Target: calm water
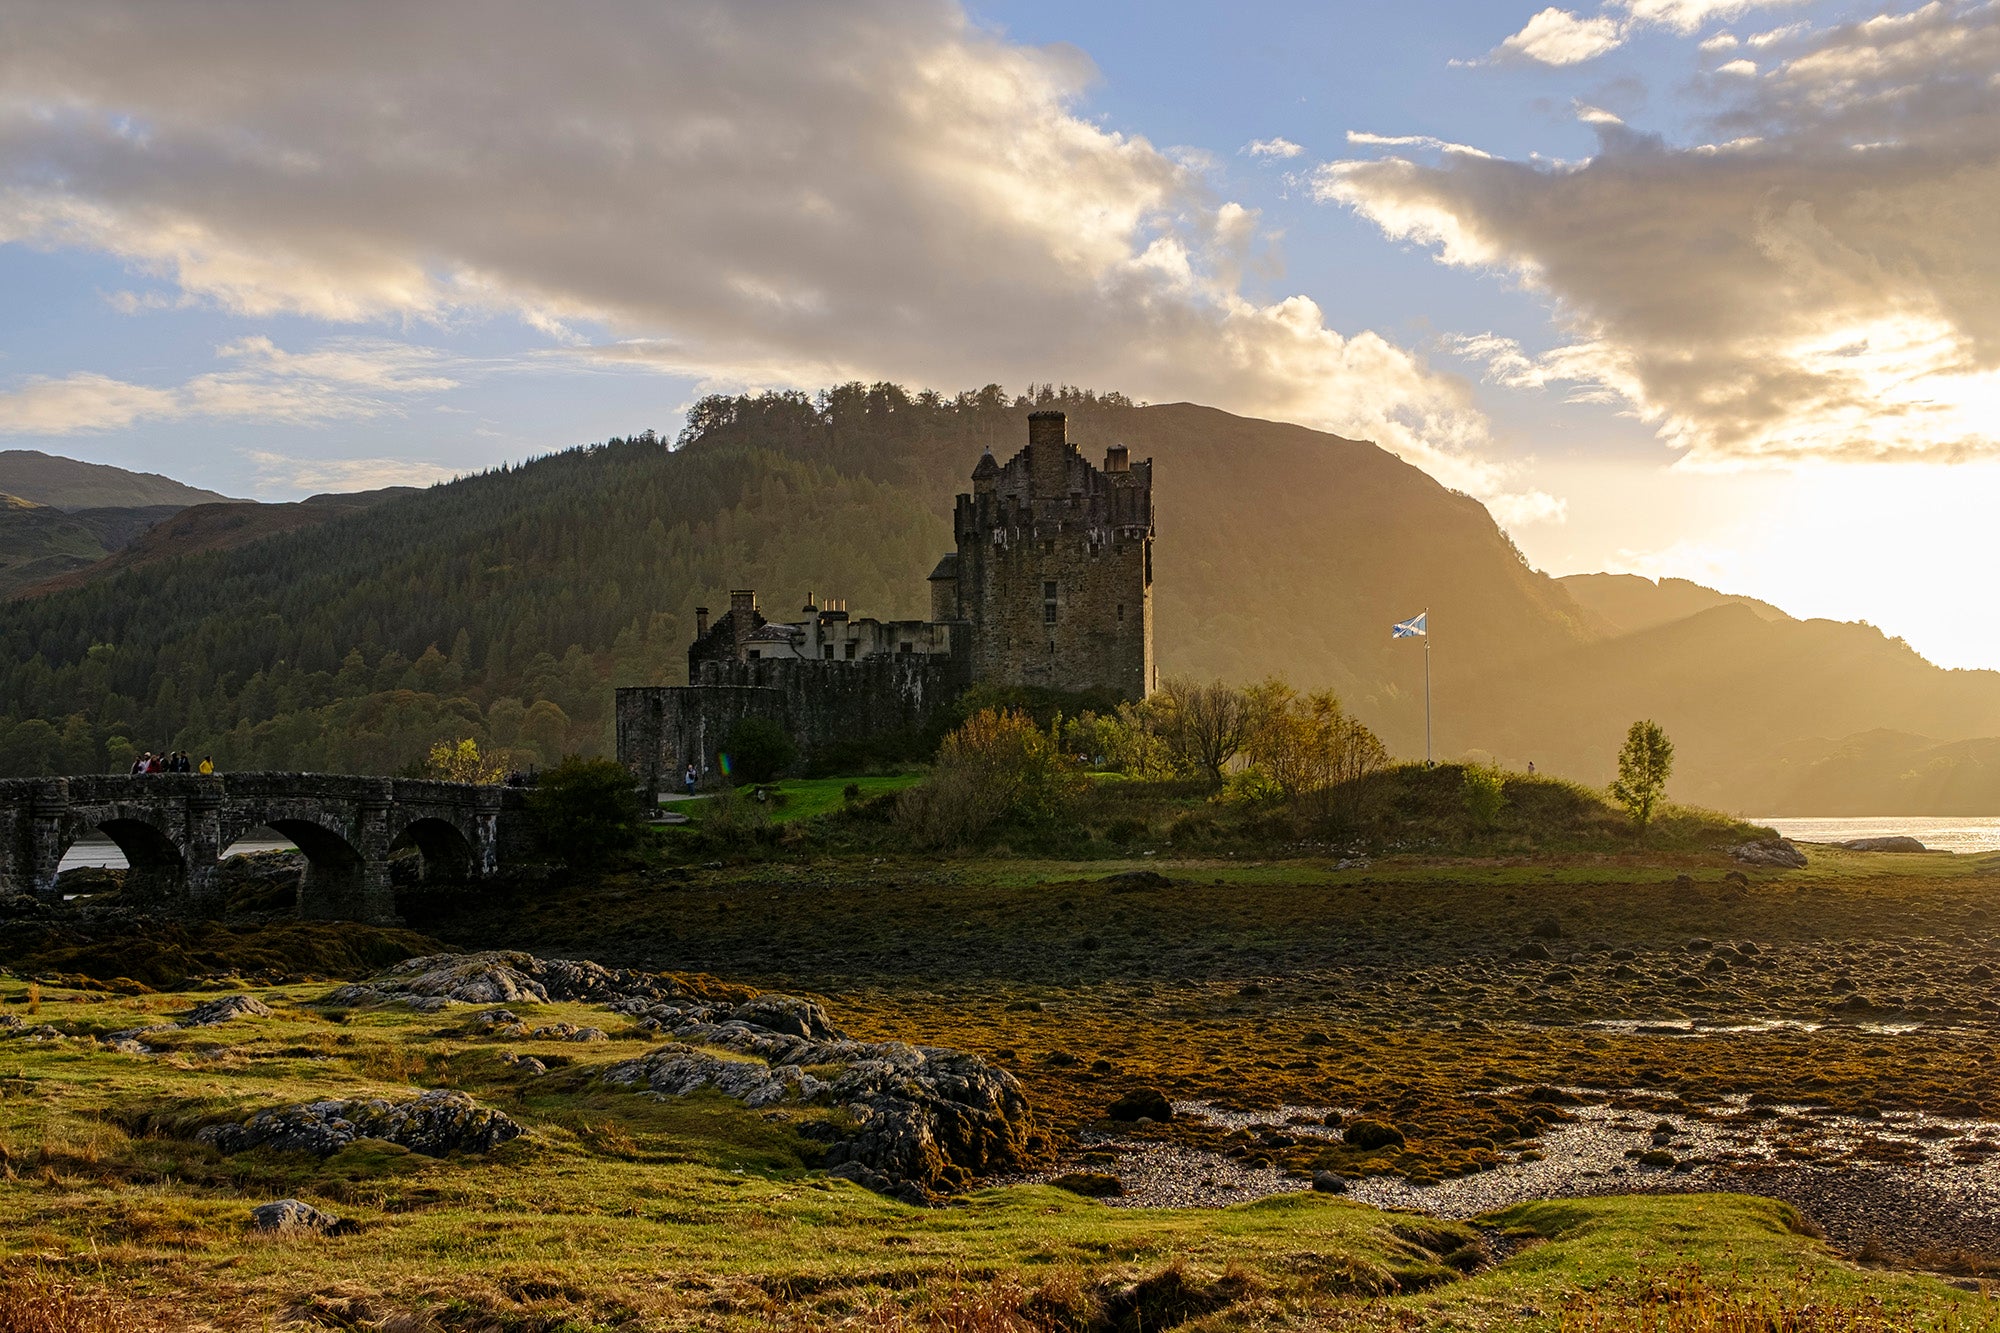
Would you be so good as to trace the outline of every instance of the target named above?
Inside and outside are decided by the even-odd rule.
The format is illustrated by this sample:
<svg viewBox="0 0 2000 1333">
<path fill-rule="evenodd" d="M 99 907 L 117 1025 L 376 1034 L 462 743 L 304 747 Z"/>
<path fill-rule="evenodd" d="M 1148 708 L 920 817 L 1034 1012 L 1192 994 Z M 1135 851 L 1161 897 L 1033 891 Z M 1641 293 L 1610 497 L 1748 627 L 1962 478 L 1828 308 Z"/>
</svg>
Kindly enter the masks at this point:
<svg viewBox="0 0 2000 1333">
<path fill-rule="evenodd" d="M 65 871 L 81 867 L 128 868 L 127 860 L 116 845 L 108 840 L 80 840 L 73 844 L 60 863 L 60 870 Z M 291 849 L 295 845 L 289 840 L 274 835 L 269 837 L 253 837 L 240 840 L 231 846 L 226 854 L 232 854 Z"/>
<path fill-rule="evenodd" d="M 1968 853 L 1985 852 L 2000 849 L 2000 817 L 1880 817 L 1876 818 L 1761 818 L 1751 821 L 1774 828 L 1783 837 L 1818 843 L 1837 843 L 1859 838 L 1899 835 L 1916 837 L 1929 849 Z"/>
</svg>

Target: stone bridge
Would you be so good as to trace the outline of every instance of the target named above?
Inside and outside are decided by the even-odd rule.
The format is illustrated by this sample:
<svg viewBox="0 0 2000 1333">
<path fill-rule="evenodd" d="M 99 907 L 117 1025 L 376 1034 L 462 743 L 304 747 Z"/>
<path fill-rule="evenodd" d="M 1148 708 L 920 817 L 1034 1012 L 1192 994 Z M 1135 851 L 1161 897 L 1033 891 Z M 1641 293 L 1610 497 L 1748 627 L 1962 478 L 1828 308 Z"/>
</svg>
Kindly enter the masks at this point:
<svg viewBox="0 0 2000 1333">
<path fill-rule="evenodd" d="M 220 916 L 223 902 L 217 867 L 226 848 L 264 825 L 293 841 L 308 863 L 297 901 L 301 917 L 391 923 L 397 919 L 389 873 L 390 854 L 408 847 L 421 853 L 424 879 L 485 879 L 533 851 L 524 791 L 494 786 L 339 775 L 254 772 L 219 775 L 149 775 L 0 780 L 0 889 L 55 900 L 60 860 L 78 838 L 97 830 L 118 846 L 128 862 L 126 895 L 183 916 Z"/>
</svg>

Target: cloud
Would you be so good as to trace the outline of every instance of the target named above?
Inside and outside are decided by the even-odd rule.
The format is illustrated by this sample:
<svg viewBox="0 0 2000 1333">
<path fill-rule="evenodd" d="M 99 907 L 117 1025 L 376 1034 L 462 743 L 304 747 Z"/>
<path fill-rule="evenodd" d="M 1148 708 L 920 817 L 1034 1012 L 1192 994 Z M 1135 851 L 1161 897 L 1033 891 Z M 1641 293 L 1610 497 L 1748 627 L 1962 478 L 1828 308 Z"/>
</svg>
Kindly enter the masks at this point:
<svg viewBox="0 0 2000 1333">
<path fill-rule="evenodd" d="M 248 337 L 216 349 L 229 368 L 202 374 L 172 386 L 141 385 L 83 371 L 63 377 L 31 377 L 0 393 L 0 434 L 54 437 L 124 429 L 145 422 L 191 419 L 255 421 L 274 424 L 317 425 L 336 420 L 364 419 L 400 410 L 400 399 L 450 390 L 461 382 L 443 370 L 448 358 L 433 350 L 379 340 L 352 338 L 330 340 L 309 353 L 287 353 L 264 337 Z"/>
<path fill-rule="evenodd" d="M 1281 137 L 1274 137 L 1266 140 L 1255 140 L 1244 146 L 1241 152 L 1253 157 L 1266 157 L 1287 159 L 1299 156 L 1304 150 L 1301 145 Z"/>
<path fill-rule="evenodd" d="M 1252 213 L 1215 197 L 1203 167 L 1076 114 L 1095 70 L 1074 48 L 1018 46 L 973 23 L 951 0 L 859 0 L 855 3 L 603 0 L 586 21 L 539 0 L 356 0 L 338 6 L 0 0 L 0 239 L 103 251 L 199 300 L 248 316 L 295 314 L 327 321 L 453 322 L 491 313 L 519 317 L 561 342 L 588 336 L 608 362 L 648 365 L 722 384 L 818 384 L 854 376 L 947 386 L 1060 378 L 1155 399 L 1191 398 L 1367 437 L 1461 479 L 1497 475 L 1477 459 L 1486 428 L 1463 387 L 1374 333 L 1336 331 L 1312 301 L 1250 299 L 1237 279 L 1268 243 Z M 389 388 L 348 384 L 350 402 L 388 401 Z M 300 369 L 274 411 L 321 381 Z M 321 419 L 310 396 L 288 409 Z"/>
<path fill-rule="evenodd" d="M 1808 0 L 1608 0 L 1600 14 L 1588 18 L 1554 6 L 1539 11 L 1518 31 L 1489 53 L 1488 60 L 1524 60 L 1557 67 L 1582 63 L 1619 48 L 1637 32 L 1647 28 L 1663 28 L 1683 36 L 1692 35 L 1713 20 L 1733 18 L 1756 9 L 1801 4 Z M 1736 39 L 1725 33 L 1703 42 L 1703 50 L 1720 50 L 1736 45 Z M 1796 25 L 1764 35 L 1775 41 L 1805 26 Z"/>
<path fill-rule="evenodd" d="M 1483 158 L 1491 156 L 1483 150 L 1468 145 L 1446 141 L 1432 136 L 1421 135 L 1388 136 L 1358 131 L 1348 131 L 1345 137 L 1350 144 L 1363 146 L 1415 147 L 1444 152 L 1461 154 Z"/>
<path fill-rule="evenodd" d="M 1494 57 L 1516 57 L 1554 66 L 1577 64 L 1613 50 L 1624 41 L 1624 27 L 1615 19 L 1601 16 L 1585 19 L 1569 11 L 1550 6 L 1534 15 L 1521 30 L 1503 41 L 1494 53 Z"/>
<path fill-rule="evenodd" d="M 264 493 L 347 492 L 395 486 L 425 486 L 454 478 L 455 469 L 419 460 L 378 458 L 308 459 L 255 450 L 245 454 L 259 474 L 255 489 Z"/>
<path fill-rule="evenodd" d="M 1755 80 L 1740 80 L 1705 129 L 1716 140 L 1679 147 L 1619 125 L 1596 124 L 1600 150 L 1586 162 L 1560 166 L 1454 156 L 1432 166 L 1398 158 L 1332 163 L 1314 177 L 1320 198 L 1352 207 L 1392 236 L 1431 245 L 1445 264 L 1507 273 L 1544 296 L 1568 336 L 1555 351 L 1532 355 L 1500 340 L 1457 344 L 1497 382 L 1619 403 L 1700 464 L 1729 467 L 1762 460 L 1960 458 L 2000 455 L 2000 255 L 1990 243 L 1990 219 L 2000 212 L 2000 105 L 1992 72 L 2000 67 L 2000 4 L 1938 1 L 1903 15 L 1886 15 L 1801 38 Z"/>
</svg>

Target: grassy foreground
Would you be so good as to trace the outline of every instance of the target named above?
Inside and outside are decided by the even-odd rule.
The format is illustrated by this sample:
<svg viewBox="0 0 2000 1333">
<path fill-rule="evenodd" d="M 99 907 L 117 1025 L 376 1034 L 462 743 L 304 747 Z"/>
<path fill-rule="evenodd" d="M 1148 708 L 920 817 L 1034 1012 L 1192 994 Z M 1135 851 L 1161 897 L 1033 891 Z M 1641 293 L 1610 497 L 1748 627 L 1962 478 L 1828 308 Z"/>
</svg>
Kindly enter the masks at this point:
<svg viewBox="0 0 2000 1333">
<path fill-rule="evenodd" d="M 817 1110 L 752 1111 L 712 1095 L 665 1102 L 603 1086 L 601 1070 L 648 1047 L 619 1017 L 587 1005 L 509 1006 L 532 1025 L 565 1021 L 606 1029 L 610 1043 L 488 1039 L 468 1034 L 469 1007 L 436 1014 L 318 1008 L 324 983 L 258 989 L 274 1016 L 145 1035 L 156 1055 L 122 1055 L 92 1039 L 165 1021 L 203 996 L 125 995 L 0 983 L 0 1009 L 65 1035 L 0 1042 L 1 1328 L 115 1328 L 139 1319 L 257 1329 L 292 1321 L 335 1328 L 820 1328 L 1078 1329 L 1118 1327 L 1575 1328 L 1765 1328 L 1728 1312 L 1813 1305 L 1822 1321 L 1774 1328 L 2000 1328 L 1995 1306 L 1931 1278 L 1864 1272 L 1835 1258 L 1774 1201 L 1711 1195 L 1526 1205 L 1467 1226 L 1304 1194 L 1217 1210 L 1111 1209 L 1048 1187 L 987 1188 L 939 1211 L 907 1208 L 812 1171 L 813 1145 L 797 1131 Z M 520 1121 L 530 1133 L 487 1156 L 434 1160 L 365 1139 L 324 1160 L 262 1149 L 228 1158 L 191 1139 L 198 1126 L 285 1102 L 457 1087 Z M 359 1223 L 353 1235 L 275 1239 L 248 1232 L 249 1207 L 296 1196 Z M 99 1323 L 35 1322 L 52 1289 L 106 1295 Z M 551 1072 L 535 1078 L 500 1060 L 503 1049 L 541 1058 Z M 1684 1322 L 1704 1307 L 1724 1322 Z"/>
</svg>

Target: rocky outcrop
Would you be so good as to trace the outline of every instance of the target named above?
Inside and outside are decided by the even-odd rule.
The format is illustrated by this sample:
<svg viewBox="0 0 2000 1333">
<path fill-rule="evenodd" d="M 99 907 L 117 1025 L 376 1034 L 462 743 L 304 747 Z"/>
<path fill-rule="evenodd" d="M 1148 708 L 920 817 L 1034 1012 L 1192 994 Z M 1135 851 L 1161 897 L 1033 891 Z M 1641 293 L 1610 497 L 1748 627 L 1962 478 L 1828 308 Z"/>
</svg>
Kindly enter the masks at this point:
<svg viewBox="0 0 2000 1333">
<path fill-rule="evenodd" d="M 1844 849 L 1854 851 L 1892 853 L 1922 853 L 1930 850 L 1919 839 L 1909 836 L 1893 835 L 1853 839 L 1838 844 Z"/>
<path fill-rule="evenodd" d="M 185 1028 L 215 1025 L 242 1017 L 269 1017 L 273 1010 L 251 995 L 229 994 L 202 1003 L 177 1022 L 179 1026 Z"/>
<path fill-rule="evenodd" d="M 523 1134 L 522 1128 L 505 1114 L 479 1105 L 461 1091 L 435 1090 L 398 1103 L 382 1099 L 331 1100 L 267 1109 L 240 1123 L 209 1126 L 199 1131 L 196 1138 L 230 1154 L 261 1147 L 328 1155 L 361 1138 L 380 1139 L 428 1156 L 443 1157 L 455 1152 L 487 1152 Z"/>
<path fill-rule="evenodd" d="M 456 1003 L 477 1004 L 638 1001 L 660 1003 L 693 1000 L 690 992 L 671 977 L 625 969 L 611 969 L 585 960 L 545 959 L 519 951 L 491 951 L 468 954 L 430 955 L 404 960 L 365 983 L 338 987 L 322 1003 L 338 1005 L 405 1003 L 421 1010 L 439 1010 Z"/>
<path fill-rule="evenodd" d="M 1807 866 L 1807 858 L 1789 839 L 1773 838 L 1743 844 L 1735 848 L 1732 854 L 1736 860 L 1744 864 L 1761 867 L 1787 869 L 1801 869 Z"/>
<path fill-rule="evenodd" d="M 836 1173 L 911 1203 L 930 1203 L 979 1177 L 1025 1165 L 1042 1150 L 1024 1095 L 1014 1077 L 971 1055 L 936 1047 L 810 1039 L 756 1029 L 734 1019 L 722 1025 L 694 1023 L 679 1033 L 751 1058 L 730 1058 L 679 1041 L 607 1071 L 605 1081 L 665 1098 L 710 1089 L 755 1108 L 786 1104 L 822 1106 L 845 1112 L 839 1121 L 812 1121 L 801 1131 L 828 1143 L 825 1164 Z"/>
<path fill-rule="evenodd" d="M 284 1199 L 258 1206 L 251 1211 L 251 1225 L 254 1230 L 281 1233 L 321 1232 L 327 1234 L 343 1234 L 358 1229 L 354 1224 L 296 1199 Z"/>
</svg>

